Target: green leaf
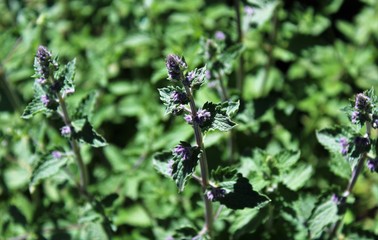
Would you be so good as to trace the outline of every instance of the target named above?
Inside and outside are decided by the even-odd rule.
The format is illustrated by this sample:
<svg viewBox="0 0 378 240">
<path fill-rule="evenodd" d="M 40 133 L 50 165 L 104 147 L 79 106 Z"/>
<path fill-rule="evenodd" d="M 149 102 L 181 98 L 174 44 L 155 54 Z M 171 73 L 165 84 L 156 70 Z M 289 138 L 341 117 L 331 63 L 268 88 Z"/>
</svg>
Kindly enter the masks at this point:
<svg viewBox="0 0 378 240">
<path fill-rule="evenodd" d="M 258 208 L 265 206 L 270 200 L 268 197 L 264 196 L 253 190 L 252 186 L 249 182 L 247 178 L 244 177 L 234 169 L 226 168 L 222 168 L 218 167 L 216 170 L 212 171 L 212 176 L 216 181 L 216 187 L 224 189 L 226 191 L 225 195 L 216 199 L 215 200 L 226 206 L 231 209 Z"/>
<path fill-rule="evenodd" d="M 302 187 L 303 187 L 307 180 L 309 180 L 312 174 L 313 170 L 312 166 L 310 165 L 301 164 L 287 173 L 282 176 L 281 177 L 283 183 L 290 189 L 294 191 L 296 191 Z"/>
<path fill-rule="evenodd" d="M 234 113 L 237 103 L 229 101 L 226 101 L 220 104 L 215 104 L 210 102 L 206 102 L 203 106 L 202 109 L 204 109 L 210 112 L 211 116 L 209 120 L 205 122 L 201 125 L 200 126 L 203 132 L 205 132 L 215 130 L 224 131 L 228 131 L 233 128 L 236 124 L 232 121 L 231 122 L 230 115 L 228 114 L 232 114 Z"/>
<path fill-rule="evenodd" d="M 336 203 L 330 200 L 326 202 L 325 202 L 317 207 L 314 212 L 309 221 L 309 228 L 312 240 L 313 239 L 319 238 L 324 231 L 327 226 L 337 221 L 338 217 L 337 212 L 338 211 Z"/>
<path fill-rule="evenodd" d="M 41 180 L 48 178 L 54 175 L 62 168 L 67 164 L 68 159 L 65 155 L 59 158 L 54 158 L 51 153 L 42 156 L 41 159 L 33 169 L 29 185 L 30 192 L 34 192 L 34 186 L 38 184 Z"/>
<path fill-rule="evenodd" d="M 198 235 L 199 231 L 194 228 L 188 226 L 184 226 L 175 230 L 175 233 L 173 234 L 172 239 L 179 240 L 194 240 L 192 239 L 199 240 L 203 240 L 208 239 L 204 236 Z M 166 239 L 171 239 L 169 238 L 168 238 Z"/>
<path fill-rule="evenodd" d="M 231 73 L 233 69 L 233 65 L 235 62 L 239 57 L 244 50 L 244 48 L 242 44 L 236 44 L 226 49 L 219 57 L 219 59 L 223 66 L 223 70 L 226 74 L 230 74 Z"/>
<path fill-rule="evenodd" d="M 280 170 L 288 169 L 294 165 L 295 164 L 296 164 L 300 157 L 300 151 L 295 151 L 285 150 L 276 154 L 275 157 L 277 162 L 276 165 Z"/>
<path fill-rule="evenodd" d="M 21 117 L 25 119 L 28 119 L 32 117 L 36 114 L 42 112 L 46 112 L 50 110 L 42 103 L 41 98 L 45 93 L 40 84 L 36 83 L 34 85 L 34 97 L 33 99 L 28 105 L 25 109 Z"/>
<path fill-rule="evenodd" d="M 95 91 L 91 91 L 85 98 L 84 97 L 77 108 L 75 113 L 74 115 L 74 119 L 80 119 L 88 117 L 88 119 L 91 119 L 91 117 L 98 95 L 99 94 Z"/>
<path fill-rule="evenodd" d="M 61 90 L 60 91 L 61 94 L 64 95 L 68 92 L 70 92 L 75 91 L 74 80 L 76 68 L 76 59 L 73 59 L 73 60 L 69 62 L 65 65 L 63 70 L 59 75 L 63 77 L 63 86 Z"/>
<path fill-rule="evenodd" d="M 180 192 L 182 192 L 188 179 L 191 177 L 194 172 L 197 165 L 199 158 L 200 150 L 197 146 L 193 147 L 188 143 L 182 141 L 180 144 L 191 149 L 190 151 L 192 152 L 189 159 L 183 159 L 182 156 L 175 154 L 171 152 L 162 152 L 154 155 L 153 159 L 154 159 L 153 163 L 155 168 L 162 174 L 168 177 L 172 177 L 175 182 Z"/>
<path fill-rule="evenodd" d="M 73 137 L 81 142 L 83 142 L 89 144 L 94 147 L 102 147 L 107 145 L 106 140 L 94 130 L 93 126 L 89 123 L 88 119 L 80 119 L 73 122 L 72 123 L 73 126 L 75 130 L 75 135 L 74 133 Z"/>
<path fill-rule="evenodd" d="M 206 66 L 203 67 L 198 69 L 196 69 L 192 70 L 189 74 L 194 74 L 194 79 L 192 79 L 191 86 L 195 89 L 197 89 L 206 82 Z"/>
</svg>

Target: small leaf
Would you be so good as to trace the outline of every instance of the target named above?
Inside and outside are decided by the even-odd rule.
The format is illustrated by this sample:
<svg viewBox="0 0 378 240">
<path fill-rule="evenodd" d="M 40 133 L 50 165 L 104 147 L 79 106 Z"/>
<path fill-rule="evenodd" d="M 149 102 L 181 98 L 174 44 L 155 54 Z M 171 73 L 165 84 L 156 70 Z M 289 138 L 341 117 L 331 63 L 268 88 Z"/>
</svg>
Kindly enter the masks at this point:
<svg viewBox="0 0 378 240">
<path fill-rule="evenodd" d="M 237 59 L 238 59 L 242 52 L 243 52 L 244 48 L 242 44 L 236 44 L 226 49 L 219 57 L 219 59 L 223 66 L 223 70 L 226 74 L 230 74 L 232 72 L 233 66 L 233 65 Z"/>
<path fill-rule="evenodd" d="M 210 112 L 211 116 L 209 120 L 205 122 L 201 125 L 200 126 L 203 132 L 215 130 L 224 131 L 228 131 L 233 128 L 236 124 L 232 121 L 231 120 L 229 114 L 234 113 L 236 107 L 234 102 L 231 102 L 227 101 L 220 104 L 215 104 L 210 102 L 206 102 L 203 106 L 202 109 L 204 109 Z"/>
<path fill-rule="evenodd" d="M 301 164 L 295 168 L 290 170 L 288 173 L 281 176 L 282 180 L 283 183 L 290 189 L 294 191 L 296 191 L 302 187 L 303 187 L 307 180 L 311 177 L 313 170 L 312 166 L 310 165 Z"/>
<path fill-rule="evenodd" d="M 98 96 L 97 92 L 96 91 L 92 91 L 84 98 L 82 100 L 77 108 L 75 113 L 74 115 L 74 119 L 86 118 L 91 119 L 91 115 L 93 110 L 95 106 L 96 100 Z"/>
<path fill-rule="evenodd" d="M 275 166 L 281 170 L 288 169 L 295 164 L 299 160 L 300 156 L 300 151 L 294 151 L 284 150 L 275 155 L 277 161 L 277 165 Z"/>
<path fill-rule="evenodd" d="M 218 167 L 212 174 L 213 178 L 217 180 L 216 184 L 218 188 L 222 188 L 226 191 L 225 195 L 216 199 L 215 200 L 228 207 L 232 209 L 255 208 L 255 207 L 260 208 L 270 201 L 266 196 L 262 195 L 255 191 L 253 189 L 247 178 L 243 177 L 241 174 L 236 172 L 236 170 L 228 168 L 222 168 Z M 220 183 L 219 180 L 223 180 Z"/>
<path fill-rule="evenodd" d="M 75 90 L 74 81 L 76 66 L 76 59 L 73 59 L 73 60 L 67 63 L 64 67 L 63 71 L 59 74 L 61 77 L 58 77 L 59 80 L 62 77 L 63 77 L 63 86 L 61 90 L 60 89 L 60 93 L 64 95 L 68 92 L 76 91 Z"/>
<path fill-rule="evenodd" d="M 37 113 L 49 111 L 49 109 L 42 103 L 41 98 L 45 93 L 40 84 L 36 83 L 34 85 L 34 95 L 33 99 L 28 105 L 25 109 L 21 117 L 25 119 L 28 119 L 32 117 Z"/>
<path fill-rule="evenodd" d="M 190 73 L 194 74 L 194 79 L 192 79 L 191 86 L 195 89 L 197 89 L 206 82 L 206 66 L 203 67 L 198 69 L 195 69 Z"/>
<path fill-rule="evenodd" d="M 59 158 L 54 158 L 51 153 L 43 156 L 42 157 L 41 159 L 33 169 L 31 179 L 29 185 L 30 191 L 33 192 L 34 190 L 34 186 L 38 184 L 41 180 L 45 179 L 54 175 L 62 168 L 67 164 L 68 158 L 64 156 L 62 156 Z"/>
<path fill-rule="evenodd" d="M 74 125 L 75 131 L 74 138 L 80 141 L 81 142 L 87 143 L 94 147 L 102 147 L 107 145 L 105 139 L 94 130 L 93 126 L 89 123 L 88 119 L 84 119 L 84 121 L 82 120 L 79 121 L 77 120 L 73 122 L 73 127 Z M 79 130 L 79 131 L 76 130 L 80 129 Z"/>
<path fill-rule="evenodd" d="M 166 176 L 172 177 L 181 193 L 184 189 L 186 182 L 191 176 L 194 172 L 197 165 L 199 159 L 200 149 L 197 147 L 192 147 L 189 143 L 181 142 L 180 145 L 187 147 L 191 153 L 189 158 L 185 159 L 180 155 L 176 154 L 172 152 L 164 152 L 155 154 L 154 159 L 154 167 L 161 173 Z"/>
<path fill-rule="evenodd" d="M 318 206 L 315 210 L 312 216 L 309 221 L 309 228 L 312 240 L 313 239 L 319 238 L 326 227 L 331 224 L 337 221 L 338 217 L 337 212 L 338 211 L 336 203 L 330 200 Z"/>
</svg>

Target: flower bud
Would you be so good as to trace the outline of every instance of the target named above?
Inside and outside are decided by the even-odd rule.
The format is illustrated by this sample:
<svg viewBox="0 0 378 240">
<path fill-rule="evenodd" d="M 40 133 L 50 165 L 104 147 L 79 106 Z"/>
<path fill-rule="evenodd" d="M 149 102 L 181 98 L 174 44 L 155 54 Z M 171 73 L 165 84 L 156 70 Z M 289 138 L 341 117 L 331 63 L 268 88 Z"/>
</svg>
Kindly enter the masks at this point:
<svg viewBox="0 0 378 240">
<path fill-rule="evenodd" d="M 343 137 L 339 139 L 339 143 L 341 146 L 341 154 L 345 156 L 348 152 L 348 145 L 349 147 L 348 139 L 344 137 Z"/>
<path fill-rule="evenodd" d="M 70 137 L 72 132 L 70 126 L 66 126 L 68 125 L 64 126 L 61 128 L 61 135 L 65 137 Z"/>
<path fill-rule="evenodd" d="M 187 65 L 184 58 L 181 58 L 176 55 L 171 54 L 167 56 L 166 63 L 166 67 L 168 71 L 168 76 L 170 80 L 179 81 L 180 81 L 182 76 L 183 76 L 183 70 L 187 68 Z"/>
<path fill-rule="evenodd" d="M 225 189 L 219 187 L 215 188 L 216 187 L 211 187 L 211 189 L 206 192 L 206 194 L 207 198 L 211 201 L 216 201 L 220 199 L 221 198 L 225 197 L 226 191 Z"/>
<path fill-rule="evenodd" d="M 173 153 L 175 155 L 180 157 L 184 160 L 189 160 L 191 158 L 192 154 L 192 148 L 190 144 L 183 142 L 182 142 L 174 148 Z"/>
</svg>

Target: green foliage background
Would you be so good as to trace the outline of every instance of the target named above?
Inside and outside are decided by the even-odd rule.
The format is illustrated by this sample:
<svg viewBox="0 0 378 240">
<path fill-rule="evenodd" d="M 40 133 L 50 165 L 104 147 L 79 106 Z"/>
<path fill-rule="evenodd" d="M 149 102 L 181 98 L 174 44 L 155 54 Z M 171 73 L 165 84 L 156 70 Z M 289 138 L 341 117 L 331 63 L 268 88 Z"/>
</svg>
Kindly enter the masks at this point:
<svg viewBox="0 0 378 240">
<path fill-rule="evenodd" d="M 171 52 L 184 57 L 192 70 L 205 64 L 201 51 L 201 38 L 213 38 L 217 30 L 226 33 L 225 46 L 233 46 L 239 41 L 233 1 L 174 0 L 56 1 L 12 1 L 0 0 L 0 196 L 0 240 L 23 236 L 27 239 L 164 239 L 172 235 L 176 227 L 189 226 L 201 229 L 203 222 L 203 208 L 201 204 L 200 187 L 195 181 L 190 181 L 184 192 L 178 195 L 175 183 L 158 174 L 152 166 L 152 156 L 155 152 L 173 147 L 181 140 L 192 141 L 193 132 L 181 118 L 174 118 L 164 114 L 164 107 L 159 98 L 157 88 L 166 86 L 165 56 Z M 255 209 L 234 211 L 223 209 L 216 224 L 217 239 L 293 239 L 320 238 L 325 226 L 317 223 L 332 193 L 341 193 L 346 186 L 350 173 L 349 166 L 341 159 L 332 158 L 316 140 L 316 130 L 348 122 L 341 109 L 353 95 L 378 84 L 378 2 L 374 0 L 271 1 L 241 1 L 244 71 L 244 86 L 241 92 L 236 90 L 237 63 L 226 81 L 231 94 L 240 100 L 241 106 L 235 120 L 238 124 L 233 132 L 238 152 L 236 159 L 228 159 L 226 149 L 228 133 L 213 133 L 206 136 L 205 144 L 208 149 L 209 168 L 213 169 L 220 164 L 238 167 L 256 189 L 269 196 L 273 201 L 259 210 Z M 41 154 L 66 143 L 57 130 L 61 126 L 52 120 L 47 120 L 41 115 L 27 121 L 20 118 L 23 110 L 33 95 L 33 58 L 39 45 L 45 45 L 64 62 L 76 58 L 76 93 L 70 100 L 72 105 L 78 104 L 81 98 L 93 90 L 100 93 L 92 119 L 93 125 L 109 144 L 106 148 L 95 149 L 83 146 L 83 154 L 90 173 L 90 192 L 97 196 L 100 209 L 82 199 L 72 183 L 63 171 L 39 184 L 33 193 L 29 193 L 29 183 L 33 165 Z M 377 206 L 378 202 L 378 177 L 365 171 L 358 182 L 345 219 L 344 234 L 351 239 L 375 239 L 378 234 Z M 221 102 L 214 88 L 205 88 L 198 92 L 197 97 L 200 103 L 208 101 Z M 253 4 L 255 11 L 251 17 L 242 10 L 246 4 Z M 72 171 L 76 173 L 77 169 L 71 164 Z"/>
</svg>

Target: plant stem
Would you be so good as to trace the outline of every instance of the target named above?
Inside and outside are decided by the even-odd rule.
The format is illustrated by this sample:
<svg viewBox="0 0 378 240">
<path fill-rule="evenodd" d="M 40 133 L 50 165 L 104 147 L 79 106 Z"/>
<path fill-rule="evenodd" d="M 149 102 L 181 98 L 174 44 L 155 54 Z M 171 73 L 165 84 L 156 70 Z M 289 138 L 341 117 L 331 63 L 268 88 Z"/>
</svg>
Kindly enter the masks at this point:
<svg viewBox="0 0 378 240">
<path fill-rule="evenodd" d="M 72 149 L 76 157 L 75 159 L 76 159 L 79 169 L 80 173 L 80 187 L 82 192 L 87 192 L 88 178 L 88 173 L 85 165 L 83 161 L 79 145 L 77 141 L 71 137 L 70 141 Z M 57 93 L 58 100 L 63 113 L 63 120 L 65 124 L 71 128 L 72 128 L 72 124 L 69 116 L 65 102 L 63 98 L 60 93 Z"/>
<path fill-rule="evenodd" d="M 363 153 L 360 157 L 356 166 L 353 170 L 352 175 L 349 181 L 348 185 L 341 198 L 339 201 L 341 204 L 345 203 L 347 199 L 352 191 L 364 165 L 366 158 L 367 160 L 368 153 Z M 341 225 L 344 216 L 345 210 L 343 214 L 339 219 L 338 219 L 336 223 L 334 223 L 330 231 L 329 235 L 329 239 L 334 239 Z M 366 124 L 366 134 L 369 139 L 370 139 L 371 129 L 371 125 L 368 121 Z"/>
<path fill-rule="evenodd" d="M 200 159 L 199 158 L 200 163 L 200 167 L 202 183 L 202 196 L 205 206 L 205 214 L 206 230 L 211 237 L 213 220 L 212 206 L 212 202 L 207 198 L 205 193 L 207 189 L 209 183 L 208 174 L 208 169 L 206 153 L 205 148 L 203 142 L 203 138 L 201 130 L 199 125 L 194 120 L 197 114 L 197 110 L 191 89 L 187 86 L 184 86 L 187 95 L 190 101 L 190 105 L 193 122 L 193 127 L 195 135 L 196 142 L 198 146 L 201 150 Z"/>
<path fill-rule="evenodd" d="M 241 19 L 240 8 L 240 4 L 239 0 L 234 0 L 234 6 L 236 13 L 236 20 L 238 35 L 238 43 L 242 43 L 243 39 L 243 32 L 241 26 Z M 244 75 L 243 77 L 244 71 L 244 60 L 242 54 L 239 59 L 239 65 L 237 71 L 237 88 L 241 94 L 243 87 L 243 81 Z"/>
</svg>

